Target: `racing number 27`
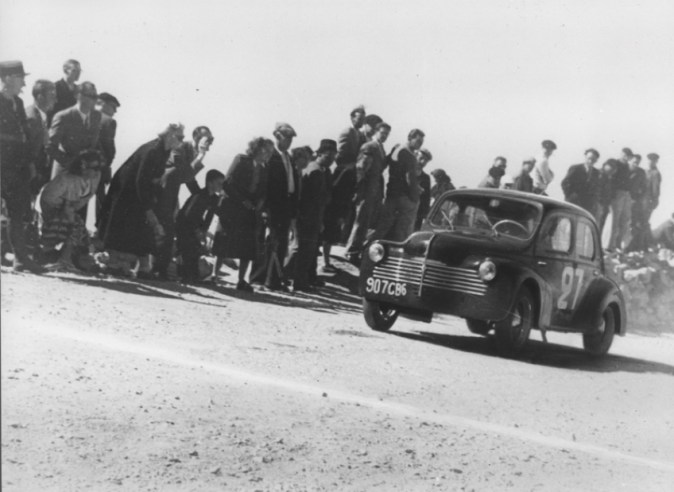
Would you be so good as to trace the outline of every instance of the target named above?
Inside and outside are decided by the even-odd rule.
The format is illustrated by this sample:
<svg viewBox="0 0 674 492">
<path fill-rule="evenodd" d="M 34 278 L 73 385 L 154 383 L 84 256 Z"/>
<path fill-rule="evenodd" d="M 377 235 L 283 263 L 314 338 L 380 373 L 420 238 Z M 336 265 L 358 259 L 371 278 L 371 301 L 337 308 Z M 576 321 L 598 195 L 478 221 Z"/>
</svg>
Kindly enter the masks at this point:
<svg viewBox="0 0 674 492">
<path fill-rule="evenodd" d="M 558 309 L 574 309 L 580 292 L 585 271 L 581 268 L 576 268 L 575 272 L 572 266 L 568 266 L 563 270 L 562 277 L 562 293 L 558 300 L 557 305 Z M 570 306 L 567 298 L 571 295 L 574 289 L 574 273 L 578 280 L 576 284 L 575 293 L 573 296 L 573 300 Z"/>
</svg>

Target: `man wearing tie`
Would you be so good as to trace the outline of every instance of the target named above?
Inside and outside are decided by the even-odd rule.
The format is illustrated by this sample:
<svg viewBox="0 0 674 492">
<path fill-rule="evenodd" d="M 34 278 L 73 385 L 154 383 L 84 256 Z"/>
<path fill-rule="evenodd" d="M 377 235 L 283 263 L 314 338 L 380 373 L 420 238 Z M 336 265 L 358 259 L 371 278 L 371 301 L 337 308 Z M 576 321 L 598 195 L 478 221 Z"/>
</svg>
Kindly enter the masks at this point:
<svg viewBox="0 0 674 492">
<path fill-rule="evenodd" d="M 30 186 L 33 203 L 41 189 L 50 179 L 51 173 L 49 157 L 46 150 L 49 140 L 49 130 L 48 115 L 55 103 L 56 99 L 55 83 L 47 80 L 41 79 L 35 82 L 32 91 L 34 103 L 26 108 L 26 113 L 29 132 L 28 137 L 30 152 L 30 167 L 31 177 Z"/>
<path fill-rule="evenodd" d="M 268 177 L 266 207 L 268 208 L 269 247 L 267 252 L 266 265 L 254 264 L 251 282 L 263 283 L 267 289 L 289 291 L 283 283 L 282 273 L 281 269 L 288 250 L 289 234 L 292 220 L 296 217 L 299 191 L 299 175 L 288 152 L 296 133 L 288 123 L 277 123 L 273 135 L 276 141 L 274 152 L 267 164 L 268 170 Z"/>
<path fill-rule="evenodd" d="M 97 99 L 97 93 L 95 85 L 90 82 L 84 82 L 78 92 L 76 105 L 62 111 L 55 115 L 50 128 L 47 152 L 54 160 L 52 172 L 52 179 L 70 167 L 80 153 L 85 150 L 97 150 L 99 139 L 102 115 L 100 111 L 94 109 Z M 86 206 L 82 213 L 82 218 L 86 220 Z"/>
</svg>

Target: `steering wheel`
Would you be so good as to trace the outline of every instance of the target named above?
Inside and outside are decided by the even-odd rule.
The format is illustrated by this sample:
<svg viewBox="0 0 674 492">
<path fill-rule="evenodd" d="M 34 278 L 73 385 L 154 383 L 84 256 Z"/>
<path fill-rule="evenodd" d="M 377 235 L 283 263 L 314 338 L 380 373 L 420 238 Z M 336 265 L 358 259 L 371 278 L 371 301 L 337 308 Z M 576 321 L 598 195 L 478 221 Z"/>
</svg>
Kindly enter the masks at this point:
<svg viewBox="0 0 674 492">
<path fill-rule="evenodd" d="M 525 234 L 526 235 L 530 234 L 527 228 L 521 224 L 515 221 L 507 219 L 503 220 L 499 221 L 492 226 L 492 231 L 493 229 L 496 233 L 496 229 L 499 225 L 504 224 L 513 224 L 517 226 L 522 229 Z"/>
</svg>

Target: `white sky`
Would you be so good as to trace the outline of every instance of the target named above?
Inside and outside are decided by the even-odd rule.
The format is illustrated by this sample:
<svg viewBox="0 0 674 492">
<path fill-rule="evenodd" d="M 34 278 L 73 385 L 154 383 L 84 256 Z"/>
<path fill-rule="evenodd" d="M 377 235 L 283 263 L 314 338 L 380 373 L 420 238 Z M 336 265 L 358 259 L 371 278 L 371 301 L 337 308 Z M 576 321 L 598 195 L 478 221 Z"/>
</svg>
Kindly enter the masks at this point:
<svg viewBox="0 0 674 492">
<path fill-rule="evenodd" d="M 674 211 L 674 173 L 669 169 L 674 160 L 674 2 L 670 0 L 471 1 L 297 0 L 270 1 L 184 0 L 0 0 L 0 60 L 21 59 L 30 75 L 22 98 L 31 104 L 30 88 L 37 78 L 59 79 L 64 60 L 78 58 L 84 70 L 81 81 L 89 80 L 119 99 L 116 167 L 170 121 L 183 121 L 189 134 L 196 125 L 207 124 L 217 137 L 205 165 L 226 171 L 235 154 L 243 151 L 252 136 L 270 136 L 275 121 L 291 122 L 298 134 L 295 144 L 317 146 L 320 138 L 334 138 L 349 124 L 349 110 L 361 103 L 394 126 L 388 145 L 403 141 L 410 129 L 417 127 L 426 131 L 426 147 L 435 155 L 427 170 L 443 167 L 457 185 L 476 186 L 497 154 L 508 158 L 508 173 L 518 173 L 522 158 L 537 152 L 542 139 L 553 139 L 559 148 L 550 162 L 557 176 L 550 194 L 562 198 L 559 184 L 570 164 L 581 162 L 586 147 L 598 148 L 602 162 L 626 146 L 643 155 L 658 152 L 664 177 L 663 198 L 652 222 L 657 223 Z"/>
</svg>

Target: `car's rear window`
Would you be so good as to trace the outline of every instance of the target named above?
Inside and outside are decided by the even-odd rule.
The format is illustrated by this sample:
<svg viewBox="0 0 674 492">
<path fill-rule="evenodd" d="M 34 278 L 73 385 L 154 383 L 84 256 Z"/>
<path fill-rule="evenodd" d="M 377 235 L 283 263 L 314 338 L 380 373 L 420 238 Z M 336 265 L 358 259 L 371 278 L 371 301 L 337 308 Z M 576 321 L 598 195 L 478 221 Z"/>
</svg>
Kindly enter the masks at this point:
<svg viewBox="0 0 674 492">
<path fill-rule="evenodd" d="M 509 198 L 495 198 L 487 196 L 461 195 L 452 195 L 445 197 L 430 219 L 430 223 L 433 227 L 471 234 L 486 235 L 524 240 L 531 238 L 537 226 L 541 212 L 540 208 L 528 202 Z"/>
</svg>

